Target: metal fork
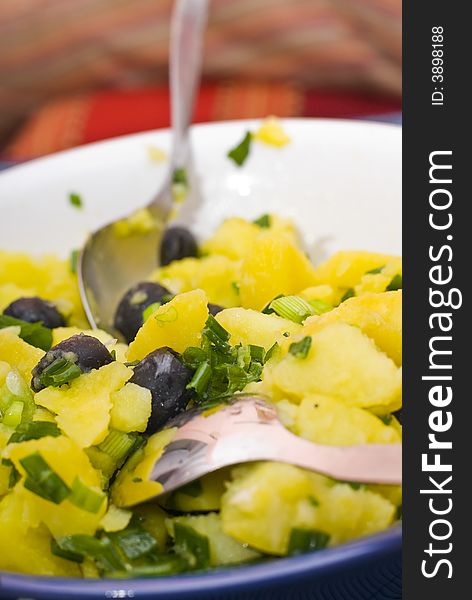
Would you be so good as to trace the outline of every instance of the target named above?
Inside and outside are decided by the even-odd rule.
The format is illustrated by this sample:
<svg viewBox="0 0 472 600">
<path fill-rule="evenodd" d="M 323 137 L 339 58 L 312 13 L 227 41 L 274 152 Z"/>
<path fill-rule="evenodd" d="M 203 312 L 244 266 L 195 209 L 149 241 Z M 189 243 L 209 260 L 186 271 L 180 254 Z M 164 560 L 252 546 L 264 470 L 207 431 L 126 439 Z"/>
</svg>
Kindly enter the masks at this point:
<svg viewBox="0 0 472 600">
<path fill-rule="evenodd" d="M 262 396 L 239 395 L 229 404 L 210 414 L 194 409 L 181 414 L 166 426 L 178 428 L 175 435 L 153 467 L 150 479 L 163 484 L 162 494 L 172 491 L 204 475 L 230 465 L 263 460 L 283 462 L 321 473 L 341 481 L 361 483 L 402 484 L 402 444 L 370 444 L 347 446 L 331 446 L 312 443 L 289 432 L 279 420 L 274 406 L 267 403 Z"/>
<path fill-rule="evenodd" d="M 118 232 L 114 221 L 90 235 L 79 255 L 77 269 L 80 294 L 86 315 L 92 328 L 101 327 L 121 338 L 121 334 L 114 329 L 113 323 L 115 310 L 123 294 L 135 283 L 147 277 L 158 264 L 159 243 L 166 223 L 170 216 L 173 205 L 172 186 L 173 175 L 178 167 L 186 170 L 188 182 L 188 193 L 185 203 L 187 211 L 195 208 L 199 198 L 197 178 L 193 168 L 189 137 L 189 127 L 193 111 L 195 96 L 200 77 L 203 36 L 207 18 L 208 0 L 176 0 L 171 27 L 170 56 L 170 76 L 172 131 L 173 137 L 168 172 L 163 185 L 159 192 L 147 206 L 155 226 L 149 231 L 130 231 L 125 237 Z"/>
</svg>

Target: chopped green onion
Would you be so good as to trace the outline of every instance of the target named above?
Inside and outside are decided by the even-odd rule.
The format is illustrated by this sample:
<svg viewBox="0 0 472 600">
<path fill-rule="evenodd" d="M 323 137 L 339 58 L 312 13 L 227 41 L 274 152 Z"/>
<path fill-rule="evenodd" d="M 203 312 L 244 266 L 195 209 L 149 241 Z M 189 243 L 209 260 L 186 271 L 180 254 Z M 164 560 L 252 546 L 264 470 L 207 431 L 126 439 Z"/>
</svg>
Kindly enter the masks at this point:
<svg viewBox="0 0 472 600">
<path fill-rule="evenodd" d="M 345 483 L 350 486 L 353 490 L 357 491 L 358 490 L 363 489 L 366 487 L 365 484 L 357 482 L 345 481 L 340 483 Z"/>
<path fill-rule="evenodd" d="M 155 302 L 145 308 L 142 314 L 143 318 L 143 322 L 144 322 L 161 306 L 161 302 Z"/>
<path fill-rule="evenodd" d="M 174 294 L 163 294 L 161 298 L 162 305 L 163 304 L 165 304 L 171 301 L 175 296 Z"/>
<path fill-rule="evenodd" d="M 250 344 L 249 347 L 250 355 L 252 360 L 262 364 L 264 364 L 265 355 L 266 353 L 264 347 Z"/>
<path fill-rule="evenodd" d="M 313 314 L 313 310 L 309 303 L 301 297 L 295 296 L 283 296 L 285 297 L 278 298 L 272 301 L 269 308 L 274 310 L 277 315 L 297 323 L 302 323 L 305 319 Z"/>
<path fill-rule="evenodd" d="M 43 370 L 40 376 L 40 381 L 43 386 L 48 387 L 50 386 L 57 387 L 70 382 L 80 376 L 82 373 L 81 369 L 73 362 L 63 357 L 60 357 L 55 360 Z"/>
<path fill-rule="evenodd" d="M 227 156 L 237 164 L 235 165 L 241 166 L 246 160 L 249 154 L 252 138 L 252 133 L 249 131 L 247 131 L 242 141 L 228 152 Z"/>
<path fill-rule="evenodd" d="M 80 195 L 73 192 L 72 191 L 69 195 L 69 202 L 76 208 L 82 208 L 83 204 L 81 196 Z"/>
<path fill-rule="evenodd" d="M 5 426 L 15 428 L 21 423 L 22 416 L 24 409 L 24 403 L 19 400 L 12 402 L 6 410 L 3 416 L 2 422 Z"/>
<path fill-rule="evenodd" d="M 109 455 L 117 463 L 125 459 L 130 452 L 136 442 L 137 434 L 127 433 L 112 429 L 109 433 L 105 440 L 98 445 L 99 449 Z"/>
<path fill-rule="evenodd" d="M 187 389 L 193 389 L 199 395 L 203 394 L 206 390 L 208 386 L 212 374 L 212 370 L 207 360 L 200 364 L 188 385 L 187 384 Z"/>
<path fill-rule="evenodd" d="M 342 297 L 340 303 L 342 303 L 350 298 L 355 296 L 355 290 L 352 288 L 348 288 Z"/>
<path fill-rule="evenodd" d="M 113 578 L 121 578 L 125 579 L 134 578 L 156 577 L 177 574 L 188 570 L 189 566 L 188 562 L 183 557 L 176 555 L 170 555 L 165 555 L 154 557 L 152 564 L 146 564 L 135 566 L 127 566 L 126 570 L 118 571 L 114 571 L 107 573 L 108 577 Z"/>
<path fill-rule="evenodd" d="M 313 310 L 313 314 L 318 315 L 320 315 L 333 309 L 332 305 L 322 300 L 318 299 L 313 299 L 308 301 Z"/>
<path fill-rule="evenodd" d="M 177 493 L 186 495 L 194 498 L 200 496 L 203 492 L 203 487 L 200 480 L 198 479 L 183 486 L 177 490 Z"/>
<path fill-rule="evenodd" d="M 118 551 L 114 546 L 109 538 L 105 536 L 100 540 L 92 536 L 83 534 L 76 534 L 57 538 L 56 543 L 60 551 L 74 555 L 96 560 L 99 566 L 106 571 L 120 571 L 126 568 Z"/>
<path fill-rule="evenodd" d="M 114 349 L 113 348 L 110 352 L 110 354 L 112 358 L 113 361 L 116 361 L 117 359 L 116 350 Z"/>
<path fill-rule="evenodd" d="M 213 315 L 209 314 L 209 315 L 205 324 L 205 330 L 208 330 L 212 332 L 223 341 L 228 341 L 230 337 L 229 332 L 217 321 Z"/>
<path fill-rule="evenodd" d="M 84 484 L 77 476 L 73 482 L 71 488 L 71 493 L 68 499 L 74 505 L 90 513 L 97 513 L 105 500 L 105 494 L 99 490 L 98 492 Z"/>
<path fill-rule="evenodd" d="M 46 421 L 30 421 L 19 425 L 16 430 L 11 436 L 8 441 L 8 443 L 20 443 L 26 441 L 39 439 L 46 436 L 57 437 L 62 433 L 56 424 L 57 423 Z"/>
<path fill-rule="evenodd" d="M 194 567 L 199 568 L 205 568 L 209 566 L 210 562 L 210 550 L 208 537 L 200 534 L 192 528 L 177 522 L 174 522 L 174 531 L 175 549 L 177 553 L 189 558 Z"/>
<path fill-rule="evenodd" d="M 182 360 L 186 366 L 195 369 L 198 367 L 201 362 L 205 361 L 207 357 L 207 353 L 200 348 L 194 347 L 189 347 L 182 353 Z"/>
<path fill-rule="evenodd" d="M 9 489 L 13 488 L 16 484 L 21 478 L 21 476 L 19 472 L 16 468 L 13 462 L 9 459 L 2 458 L 4 459 L 1 460 L 1 464 L 5 466 L 10 467 L 9 481 L 8 484 Z"/>
<path fill-rule="evenodd" d="M 272 302 L 280 298 L 283 298 L 283 294 L 279 294 L 274 298 L 263 308 L 261 312 L 264 314 L 274 314 L 275 312 L 275 310 L 271 308 L 271 306 Z"/>
<path fill-rule="evenodd" d="M 381 266 L 373 269 L 366 272 L 365 274 L 378 274 L 382 272 L 382 271 L 385 267 L 385 265 L 383 265 Z"/>
<path fill-rule="evenodd" d="M 384 424 L 388 426 L 392 421 L 393 418 L 391 414 L 389 412 L 388 414 L 384 415 L 378 417 Z"/>
<path fill-rule="evenodd" d="M 51 542 L 51 553 L 54 555 L 67 560 L 78 563 L 82 563 L 84 560 L 84 555 L 66 549 L 62 549 L 54 538 Z"/>
<path fill-rule="evenodd" d="M 321 506 L 319 500 L 315 497 L 311 495 L 309 497 L 308 495 L 308 500 L 311 505 L 315 507 Z"/>
<path fill-rule="evenodd" d="M 82 208 L 83 204 L 82 199 L 80 195 L 76 193 L 70 193 L 69 196 L 69 201 L 71 205 L 77 208 Z"/>
<path fill-rule="evenodd" d="M 310 336 L 305 336 L 301 341 L 292 343 L 289 348 L 289 353 L 296 357 L 296 358 L 305 359 L 307 356 L 311 347 L 312 339 Z"/>
<path fill-rule="evenodd" d="M 185 168 L 176 168 L 173 173 L 172 178 L 172 183 L 175 184 L 182 184 L 186 186 L 188 185 L 188 180 L 187 173 Z"/>
<path fill-rule="evenodd" d="M 77 273 L 78 259 L 81 251 L 76 249 L 71 251 L 70 258 L 70 270 L 73 274 Z"/>
<path fill-rule="evenodd" d="M 19 460 L 28 475 L 24 482 L 24 487 L 33 493 L 43 498 L 56 504 L 60 504 L 64 500 L 70 495 L 70 489 L 65 483 L 60 476 L 55 473 L 44 459 L 38 451 Z"/>
<path fill-rule="evenodd" d="M 47 352 L 51 348 L 52 342 L 52 331 L 49 329 L 43 326 L 41 322 L 31 323 L 6 315 L 0 314 L 0 329 L 13 326 L 20 326 L 20 332 L 19 336 L 26 342 Z"/>
<path fill-rule="evenodd" d="M 279 350 L 279 346 L 277 342 L 275 342 L 267 352 L 266 352 L 264 364 L 268 362 L 278 351 Z"/>
<path fill-rule="evenodd" d="M 237 366 L 243 370 L 247 370 L 251 363 L 251 353 L 249 347 L 240 345 L 237 348 L 236 357 Z"/>
<path fill-rule="evenodd" d="M 388 286 L 387 285 L 386 291 L 396 291 L 402 289 L 402 275 L 398 274 L 396 274 L 392 279 Z"/>
<path fill-rule="evenodd" d="M 291 531 L 288 546 L 287 555 L 295 555 L 310 551 L 319 550 L 325 548 L 329 542 L 331 536 L 323 531 L 294 528 Z"/>
<path fill-rule="evenodd" d="M 253 223 L 261 228 L 270 228 L 271 224 L 271 216 L 268 214 L 264 214 L 257 219 L 253 221 Z"/>
<path fill-rule="evenodd" d="M 121 531 L 108 534 L 113 543 L 115 543 L 122 551 L 129 560 L 138 559 L 152 551 L 157 545 L 157 541 L 151 534 L 138 524 L 131 524 Z"/>
<path fill-rule="evenodd" d="M 230 283 L 234 291 L 238 294 L 240 293 L 240 287 L 238 283 L 239 282 L 234 281 Z"/>
</svg>

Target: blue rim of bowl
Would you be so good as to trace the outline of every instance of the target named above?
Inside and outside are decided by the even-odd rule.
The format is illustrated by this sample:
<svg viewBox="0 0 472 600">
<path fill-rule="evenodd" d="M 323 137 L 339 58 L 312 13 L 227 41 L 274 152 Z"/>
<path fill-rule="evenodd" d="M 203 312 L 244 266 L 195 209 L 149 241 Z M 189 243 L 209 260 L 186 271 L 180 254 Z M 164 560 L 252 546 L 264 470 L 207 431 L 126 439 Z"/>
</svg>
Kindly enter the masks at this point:
<svg viewBox="0 0 472 600">
<path fill-rule="evenodd" d="M 384 532 L 361 538 L 352 542 L 318 552 L 314 552 L 294 557 L 276 559 L 255 565 L 221 568 L 198 574 L 185 574 L 169 577 L 138 579 L 88 579 L 34 576 L 6 573 L 0 573 L 0 596 L 4 595 L 29 597 L 33 596 L 39 600 L 49 598 L 85 599 L 121 597 L 158 598 L 167 598 L 178 597 L 198 590 L 199 594 L 221 590 L 236 592 L 262 587 L 268 583 L 272 586 L 295 579 L 299 582 L 304 578 L 324 577 L 336 571 L 360 568 L 373 561 L 378 562 L 400 555 L 402 540 L 401 524 L 397 524 Z"/>
</svg>

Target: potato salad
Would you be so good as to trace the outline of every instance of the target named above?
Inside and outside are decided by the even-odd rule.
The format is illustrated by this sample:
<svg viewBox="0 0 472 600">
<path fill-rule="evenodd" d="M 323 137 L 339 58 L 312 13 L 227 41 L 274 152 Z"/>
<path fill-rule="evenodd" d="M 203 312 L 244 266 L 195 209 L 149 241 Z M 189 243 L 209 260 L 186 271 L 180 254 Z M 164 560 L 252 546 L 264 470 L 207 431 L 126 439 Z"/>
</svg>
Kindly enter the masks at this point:
<svg viewBox="0 0 472 600">
<path fill-rule="evenodd" d="M 115 312 L 114 331 L 90 330 L 80 303 L 74 253 L 70 261 L 0 251 L 0 570 L 31 574 L 94 578 L 172 575 L 316 551 L 386 529 L 401 517 L 401 487 L 340 481 L 287 464 L 272 462 L 247 463 L 215 472 L 161 496 L 162 485 L 151 479 L 152 467 L 176 432 L 171 419 L 194 406 L 210 414 L 240 393 L 260 394 L 275 406 L 280 420 L 289 431 L 312 442 L 330 445 L 401 443 L 402 269 L 399 257 L 362 251 L 341 251 L 315 266 L 305 254 L 292 221 L 268 213 L 253 221 L 230 217 L 206 240 L 197 242 L 188 228 L 169 227 L 162 240 L 160 267 L 125 293 Z"/>
</svg>

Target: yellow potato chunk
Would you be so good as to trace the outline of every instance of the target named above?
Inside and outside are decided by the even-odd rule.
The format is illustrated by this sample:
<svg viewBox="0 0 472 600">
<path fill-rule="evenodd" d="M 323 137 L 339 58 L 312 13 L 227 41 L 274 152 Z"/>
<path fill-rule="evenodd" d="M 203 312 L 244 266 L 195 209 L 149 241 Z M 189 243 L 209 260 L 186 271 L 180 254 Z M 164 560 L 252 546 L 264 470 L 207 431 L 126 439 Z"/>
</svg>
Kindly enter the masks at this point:
<svg viewBox="0 0 472 600">
<path fill-rule="evenodd" d="M 150 390 L 147 389 L 133 383 L 127 383 L 122 389 L 111 393 L 111 399 L 113 404 L 110 415 L 111 417 L 111 427 L 124 432 L 132 432 L 136 431 L 143 432 L 146 428 L 148 420 L 151 414 L 152 406 L 152 398 Z"/>
<path fill-rule="evenodd" d="M 162 431 L 155 434 L 150 437 L 144 449 L 139 451 L 127 462 L 118 475 L 112 488 L 111 497 L 115 505 L 119 507 L 123 507 L 132 506 L 146 501 L 161 493 L 163 488 L 160 483 L 150 480 L 151 475 L 154 464 L 162 454 L 166 445 L 171 441 L 176 431 L 176 427 Z"/>
<path fill-rule="evenodd" d="M 354 287 L 368 271 L 384 266 L 397 258 L 392 256 L 388 255 L 364 251 L 340 251 L 331 256 L 329 259 L 317 266 L 315 273 L 316 284 L 328 284 L 336 287 L 349 288 Z"/>
<path fill-rule="evenodd" d="M 239 297 L 237 288 L 234 284 L 239 280 L 240 268 L 240 262 L 232 260 L 224 256 L 214 255 L 201 258 L 187 258 L 173 262 L 166 266 L 159 269 L 153 274 L 152 279 L 159 282 L 174 293 L 182 293 L 197 289 L 203 290 L 206 294 L 209 302 L 227 307 L 239 305 Z"/>
<path fill-rule="evenodd" d="M 363 488 L 355 490 L 346 483 L 334 483 L 327 478 L 287 464 L 266 462 L 235 468 L 234 477 L 222 499 L 221 519 L 224 532 L 240 541 L 269 554 L 286 555 L 292 527 L 322 531 L 330 536 L 330 545 L 384 529 L 391 523 L 395 512 L 395 507 L 388 500 L 377 494 Z"/>
<path fill-rule="evenodd" d="M 275 233 L 269 230 L 261 233 L 253 245 L 251 253 L 243 260 L 239 284 L 241 305 L 246 308 L 253 308 L 259 311 L 270 301 L 279 294 L 288 295 L 293 294 L 316 283 L 315 270 L 306 256 L 288 236 Z"/>
<path fill-rule="evenodd" d="M 261 230 L 258 226 L 241 218 L 236 217 L 225 220 L 208 240 L 202 244 L 201 249 L 203 253 L 214 254 L 225 256 L 232 260 L 240 260 L 249 254 L 255 241 Z"/>
<path fill-rule="evenodd" d="M 375 294 L 369 294 L 348 299 L 335 309 L 322 315 L 310 317 L 305 321 L 302 332 L 305 335 L 311 335 L 321 330 L 334 322 L 342 322 L 357 326 L 367 335 L 375 341 L 376 345 L 390 357 L 397 365 L 401 365 L 402 359 L 402 290 Z"/>
<path fill-rule="evenodd" d="M 282 147 L 290 143 L 291 139 L 285 131 L 280 120 L 275 117 L 266 117 L 254 135 L 254 139 L 258 140 L 266 144 L 278 147 Z"/>
<path fill-rule="evenodd" d="M 382 412 L 390 412 L 401 407 L 401 372 L 390 358 L 377 349 L 373 341 L 358 328 L 342 323 L 335 323 L 324 328 L 312 336 L 312 345 L 307 357 L 303 359 L 287 354 L 273 369 L 271 375 L 273 385 L 290 396 L 301 398 L 312 393 L 327 395 L 339 400 L 349 406 L 355 406 L 363 408 L 378 408 Z"/>
<path fill-rule="evenodd" d="M 56 474 L 70 487 L 77 476 L 84 484 L 96 490 L 100 488 L 100 475 L 92 466 L 84 451 L 70 439 L 63 436 L 57 437 L 44 437 L 38 440 L 32 440 L 16 444 L 11 444 L 5 452 L 7 457 L 11 459 L 20 473 L 25 476 L 24 468 L 19 461 L 32 453 L 38 452 Z M 14 494 L 24 501 L 23 518 L 29 527 L 36 527 L 43 523 L 55 537 L 80 533 L 93 535 L 106 511 L 107 504 L 105 499 L 99 510 L 95 513 L 84 510 L 73 504 L 66 498 L 60 504 L 56 504 L 39 496 L 25 488 L 22 480 L 16 484 Z"/>
<path fill-rule="evenodd" d="M 218 321 L 230 334 L 230 344 L 235 345 L 240 343 L 244 345 L 252 344 L 265 347 L 266 352 L 276 342 L 280 345 L 284 344 L 289 340 L 302 331 L 301 325 L 277 316 L 273 314 L 268 315 L 251 309 L 235 308 L 230 308 L 222 311 L 215 317 Z"/>
<path fill-rule="evenodd" d="M 17 367 L 26 382 L 31 382 L 31 371 L 45 354 L 43 350 L 30 345 L 13 332 L 7 329 L 0 329 L 0 361 L 5 361 Z"/>
<path fill-rule="evenodd" d="M 111 397 L 111 393 L 120 389 L 132 375 L 132 370 L 120 362 L 113 362 L 89 373 L 83 374 L 69 384 L 56 388 L 49 387 L 42 390 L 35 395 L 36 404 L 45 408 L 56 414 L 56 421 L 62 431 L 83 448 L 99 443 L 104 440 L 108 432 L 110 420 L 110 412 L 113 405 Z"/>
<path fill-rule="evenodd" d="M 50 548 L 52 537 L 44 526 L 34 527 L 28 527 L 24 520 L 24 500 L 13 492 L 0 501 L 0 571 L 9 571 L 37 575 L 71 577 L 80 577 L 80 568 L 76 563 L 57 557 L 51 553 Z"/>
<path fill-rule="evenodd" d="M 65 312 L 71 324 L 81 327 L 87 327 L 87 322 L 81 303 L 76 276 L 71 272 L 69 260 L 62 260 L 55 257 L 47 256 L 40 258 L 33 258 L 25 254 L 17 253 L 9 253 L 0 251 L 0 313 L 7 304 L 16 298 L 27 296 L 37 296 L 56 303 L 61 312 Z M 14 285 L 17 289 L 15 297 L 11 297 L 8 286 Z"/>
<path fill-rule="evenodd" d="M 338 400 L 320 395 L 311 395 L 304 398 L 297 408 L 296 419 L 292 431 L 302 437 L 316 443 L 339 446 L 372 443 L 382 444 L 397 443 L 401 441 L 399 433 L 393 428 L 384 424 L 379 418 L 363 409 L 352 406 L 347 406 Z"/>
<path fill-rule="evenodd" d="M 203 290 L 195 290 L 175 296 L 170 302 L 161 306 L 150 316 L 139 330 L 134 341 L 130 344 L 128 355 L 130 361 L 140 360 L 152 351 L 161 347 L 167 346 L 181 353 L 189 346 L 200 346 L 201 332 L 208 317 L 207 298 Z"/>
</svg>

